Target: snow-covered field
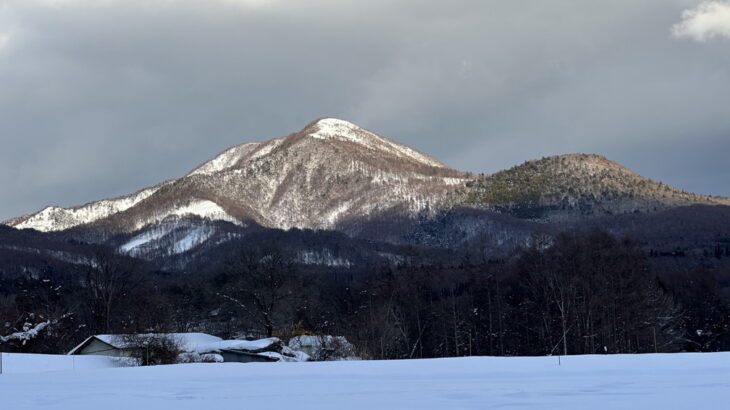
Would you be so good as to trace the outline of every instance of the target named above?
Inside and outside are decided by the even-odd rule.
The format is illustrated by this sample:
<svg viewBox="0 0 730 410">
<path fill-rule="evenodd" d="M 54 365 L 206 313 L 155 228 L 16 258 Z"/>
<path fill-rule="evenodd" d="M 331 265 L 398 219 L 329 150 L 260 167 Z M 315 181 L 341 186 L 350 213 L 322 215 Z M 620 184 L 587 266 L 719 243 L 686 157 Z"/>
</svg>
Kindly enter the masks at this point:
<svg viewBox="0 0 730 410">
<path fill-rule="evenodd" d="M 0 392 L 6 382 L 11 379 L 12 375 L 32 373 L 59 372 L 65 371 L 74 373 L 84 371 L 108 368 L 115 368 L 127 365 L 131 362 L 124 362 L 125 359 L 119 359 L 103 356 L 79 356 L 57 355 L 27 354 L 22 354 L 0 353 L 2 356 L 2 375 L 0 387 Z"/>
<path fill-rule="evenodd" d="M 66 370 L 19 374 L 8 367 L 9 374 L 0 375 L 0 409 L 132 409 L 344 409 L 480 409 L 503 408 L 596 409 L 730 409 L 730 353 L 704 354 L 589 356 L 563 357 L 559 366 L 557 357 L 523 358 L 475 358 L 397 361 L 360 361 L 304 363 L 198 364 L 136 368 L 100 368 L 89 370 L 82 367 Z"/>
</svg>

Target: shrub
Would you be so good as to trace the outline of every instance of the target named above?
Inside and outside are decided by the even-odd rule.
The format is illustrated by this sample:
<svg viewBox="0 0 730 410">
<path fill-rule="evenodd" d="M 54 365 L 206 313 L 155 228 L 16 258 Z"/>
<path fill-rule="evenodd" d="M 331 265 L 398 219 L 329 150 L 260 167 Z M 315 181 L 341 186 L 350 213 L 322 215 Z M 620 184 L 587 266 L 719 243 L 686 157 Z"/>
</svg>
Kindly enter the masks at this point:
<svg viewBox="0 0 730 410">
<path fill-rule="evenodd" d="M 120 342 L 130 353 L 131 357 L 135 357 L 142 366 L 173 364 L 178 363 L 180 355 L 183 351 L 181 341 L 172 336 L 163 334 L 118 335 L 122 339 Z"/>
</svg>

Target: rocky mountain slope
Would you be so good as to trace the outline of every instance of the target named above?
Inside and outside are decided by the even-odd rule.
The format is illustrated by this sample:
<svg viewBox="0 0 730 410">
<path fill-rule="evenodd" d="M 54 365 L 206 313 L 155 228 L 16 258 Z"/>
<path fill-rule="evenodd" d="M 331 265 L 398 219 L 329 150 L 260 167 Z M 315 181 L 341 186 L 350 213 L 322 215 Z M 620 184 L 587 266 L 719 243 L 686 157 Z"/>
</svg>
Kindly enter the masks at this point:
<svg viewBox="0 0 730 410">
<path fill-rule="evenodd" d="M 466 183 L 465 174 L 451 169 L 430 157 L 376 135 L 345 121 L 323 118 L 310 124 L 298 133 L 264 142 L 244 144 L 230 149 L 198 167 L 185 177 L 143 190 L 130 196 L 97 202 L 69 209 L 50 207 L 38 213 L 10 220 L 6 223 L 19 229 L 30 228 L 42 231 L 57 231 L 90 224 L 117 232 L 131 232 L 168 219 L 190 215 L 241 224 L 252 221 L 264 226 L 278 228 L 330 228 L 345 220 L 398 209 L 408 213 L 416 213 L 429 206 L 437 208 L 444 205 L 453 189 Z"/>
<path fill-rule="evenodd" d="M 15 228 L 52 232 L 74 229 L 86 241 L 111 243 L 122 253 L 138 257 L 183 254 L 203 244 L 220 244 L 241 234 L 241 229 L 257 226 L 282 229 L 299 228 L 340 230 L 352 235 L 372 236 L 377 231 L 391 241 L 418 239 L 419 243 L 441 243 L 440 232 L 448 224 L 449 244 L 456 244 L 481 235 L 496 243 L 522 243 L 535 228 L 528 228 L 511 219 L 497 218 L 497 214 L 540 222 L 575 220 L 592 216 L 658 211 L 691 204 L 730 205 L 730 200 L 685 192 L 640 176 L 618 164 L 596 155 L 572 154 L 535 160 L 495 174 L 475 176 L 449 168 L 435 159 L 342 120 L 320 118 L 297 133 L 263 142 L 242 144 L 227 150 L 179 179 L 171 180 L 124 197 L 99 201 L 73 208 L 49 207 L 37 213 L 12 219 L 4 223 Z"/>
</svg>

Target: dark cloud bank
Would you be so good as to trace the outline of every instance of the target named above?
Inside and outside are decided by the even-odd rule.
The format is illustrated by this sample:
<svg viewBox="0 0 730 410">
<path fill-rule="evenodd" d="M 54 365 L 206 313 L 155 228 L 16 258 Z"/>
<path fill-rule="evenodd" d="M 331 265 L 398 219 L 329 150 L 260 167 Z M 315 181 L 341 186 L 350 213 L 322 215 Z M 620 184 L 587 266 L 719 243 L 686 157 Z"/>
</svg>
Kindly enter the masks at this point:
<svg viewBox="0 0 730 410">
<path fill-rule="evenodd" d="M 730 196 L 730 39 L 722 35 L 702 37 L 693 33 L 704 28 L 692 25 L 684 35 L 672 27 L 682 20 L 682 11 L 699 6 L 700 0 L 585 1 L 405 1 L 129 0 L 0 0 L 0 220 L 52 204 L 66 206 L 126 193 L 182 174 L 230 145 L 282 136 L 297 130 L 316 117 L 329 116 L 343 118 L 428 153 L 458 169 L 490 173 L 534 157 L 571 152 L 595 152 L 616 160 L 644 175 L 691 191 Z"/>
</svg>

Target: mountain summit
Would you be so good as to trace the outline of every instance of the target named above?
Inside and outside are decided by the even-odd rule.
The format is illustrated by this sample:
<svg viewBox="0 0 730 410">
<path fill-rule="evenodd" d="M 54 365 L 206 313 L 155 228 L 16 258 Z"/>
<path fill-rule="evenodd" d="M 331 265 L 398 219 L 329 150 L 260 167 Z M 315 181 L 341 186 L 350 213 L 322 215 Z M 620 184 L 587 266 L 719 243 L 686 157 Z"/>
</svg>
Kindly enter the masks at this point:
<svg viewBox="0 0 730 410">
<path fill-rule="evenodd" d="M 227 170 L 241 164 L 270 154 L 279 148 L 286 149 L 301 144 L 311 143 L 310 139 L 318 140 L 345 147 L 349 146 L 351 151 L 367 152 L 371 155 L 375 154 L 392 158 L 396 158 L 409 164 L 431 167 L 442 168 L 446 169 L 447 167 L 431 157 L 375 134 L 346 121 L 332 118 L 324 118 L 311 122 L 300 132 L 284 137 L 270 140 L 265 142 L 247 143 L 228 149 L 215 158 L 203 164 L 191 172 L 189 175 L 201 174 L 210 174 Z"/>
</svg>

